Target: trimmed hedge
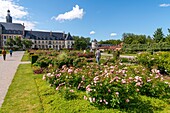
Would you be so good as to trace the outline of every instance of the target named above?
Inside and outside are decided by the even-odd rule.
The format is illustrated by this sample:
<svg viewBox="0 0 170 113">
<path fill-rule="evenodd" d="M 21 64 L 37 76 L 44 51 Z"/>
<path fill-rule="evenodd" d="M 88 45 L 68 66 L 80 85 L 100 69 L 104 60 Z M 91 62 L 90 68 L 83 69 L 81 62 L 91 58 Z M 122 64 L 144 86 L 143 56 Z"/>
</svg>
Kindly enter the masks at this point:
<svg viewBox="0 0 170 113">
<path fill-rule="evenodd" d="M 33 64 L 37 61 L 38 57 L 38 55 L 32 55 L 31 58 L 31 64 Z"/>
<path fill-rule="evenodd" d="M 122 50 L 125 51 L 132 51 L 130 52 L 135 51 L 166 51 L 170 50 L 170 44 L 166 43 L 155 43 L 151 44 L 123 44 L 123 46 Z"/>
</svg>

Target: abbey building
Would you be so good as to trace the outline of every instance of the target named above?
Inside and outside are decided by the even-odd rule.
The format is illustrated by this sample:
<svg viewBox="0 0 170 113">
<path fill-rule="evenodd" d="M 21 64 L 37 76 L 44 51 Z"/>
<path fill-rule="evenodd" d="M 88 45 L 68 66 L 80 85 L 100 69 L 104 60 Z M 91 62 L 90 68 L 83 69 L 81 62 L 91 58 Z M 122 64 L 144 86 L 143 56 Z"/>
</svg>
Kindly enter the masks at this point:
<svg viewBox="0 0 170 113">
<path fill-rule="evenodd" d="M 47 49 L 52 48 L 58 50 L 64 48 L 69 49 L 67 48 L 72 48 L 74 41 L 70 33 L 65 34 L 65 32 L 54 32 L 50 31 L 50 32 L 37 31 L 29 30 L 25 30 L 24 24 L 16 23 L 12 23 L 12 17 L 10 15 L 10 10 L 7 11 L 6 22 L 0 22 L 0 48 L 5 47 L 8 38 L 14 38 L 18 37 L 22 39 L 27 39 L 32 41 L 33 43 L 32 48 L 43 49 Z"/>
</svg>

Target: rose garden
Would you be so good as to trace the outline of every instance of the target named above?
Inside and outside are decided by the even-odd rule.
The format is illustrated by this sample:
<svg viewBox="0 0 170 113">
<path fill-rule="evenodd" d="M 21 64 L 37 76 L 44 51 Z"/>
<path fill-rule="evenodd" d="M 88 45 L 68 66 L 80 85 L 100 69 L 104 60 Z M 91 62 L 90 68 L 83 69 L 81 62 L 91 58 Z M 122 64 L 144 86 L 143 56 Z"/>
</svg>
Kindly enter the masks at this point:
<svg viewBox="0 0 170 113">
<path fill-rule="evenodd" d="M 109 57 L 102 55 L 102 57 L 99 66 L 95 61 L 95 57 L 94 53 L 89 52 L 85 53 L 78 51 L 72 51 L 64 50 L 59 52 L 54 50 L 29 50 L 29 56 L 32 61 L 32 68 L 35 75 L 42 77 L 42 81 L 46 81 L 48 83 L 46 85 L 51 87 L 50 89 L 54 90 L 67 102 L 79 100 L 87 101 L 90 105 L 100 110 L 118 110 L 116 112 L 149 112 L 149 113 L 162 111 L 169 105 L 170 101 L 170 85 L 169 81 L 170 65 L 170 52 L 157 52 L 153 53 L 145 52 L 138 54 L 132 59 L 125 58 L 121 58 L 116 52 L 112 53 L 113 57 Z M 49 105 L 53 108 L 55 108 L 55 104 Z M 50 98 L 52 102 L 56 99 Z"/>
</svg>

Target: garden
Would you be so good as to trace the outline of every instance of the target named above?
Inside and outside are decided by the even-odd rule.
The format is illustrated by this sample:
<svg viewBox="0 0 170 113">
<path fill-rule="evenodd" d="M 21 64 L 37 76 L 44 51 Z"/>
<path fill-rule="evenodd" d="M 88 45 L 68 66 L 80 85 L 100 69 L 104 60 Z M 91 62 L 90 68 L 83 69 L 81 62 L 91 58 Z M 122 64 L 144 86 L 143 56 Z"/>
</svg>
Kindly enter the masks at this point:
<svg viewBox="0 0 170 113">
<path fill-rule="evenodd" d="M 46 81 L 52 92 L 47 93 L 55 98 L 50 98 L 51 102 L 47 105 L 47 102 L 46 104 L 49 108 L 53 108 L 54 112 L 59 109 L 53 102 L 58 104 L 62 101 L 56 102 L 61 99 L 59 99 L 54 96 L 56 93 L 61 96 L 64 102 L 72 102 L 72 104 L 68 106 L 64 106 L 68 109 L 71 109 L 75 101 L 79 102 L 76 109 L 81 112 L 86 112 L 80 110 L 79 103 L 83 108 L 83 104 L 86 100 L 90 106 L 92 106 L 100 111 L 97 112 L 106 112 L 102 110 L 105 110 L 111 112 L 145 112 L 149 113 L 156 112 L 170 112 L 170 85 L 169 81 L 170 67 L 170 52 L 157 52 L 153 53 L 145 52 L 139 54 L 133 59 L 124 58 L 120 58 L 117 52 L 112 53 L 113 57 L 102 56 L 100 66 L 95 61 L 95 57 L 94 53 L 89 52 L 85 53 L 78 51 L 57 51 L 53 50 L 49 51 L 45 50 L 29 50 L 29 56 L 31 59 L 33 72 L 37 76 L 42 75 L 42 81 Z M 45 98 L 44 94 L 42 97 Z"/>
</svg>

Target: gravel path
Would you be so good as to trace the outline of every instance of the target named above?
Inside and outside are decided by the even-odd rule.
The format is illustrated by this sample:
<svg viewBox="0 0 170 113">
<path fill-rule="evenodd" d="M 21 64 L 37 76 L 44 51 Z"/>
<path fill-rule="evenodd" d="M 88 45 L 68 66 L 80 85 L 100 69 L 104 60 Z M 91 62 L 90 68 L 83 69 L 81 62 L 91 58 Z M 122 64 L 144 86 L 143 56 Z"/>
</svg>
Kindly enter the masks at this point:
<svg viewBox="0 0 170 113">
<path fill-rule="evenodd" d="M 0 107 L 1 107 L 7 92 L 10 85 L 15 74 L 18 67 L 21 62 L 21 59 L 24 53 L 24 51 L 16 51 L 18 52 L 13 52 L 13 56 L 11 58 L 9 54 L 7 54 L 6 59 L 6 61 L 3 60 L 2 56 L 0 56 Z"/>
</svg>

